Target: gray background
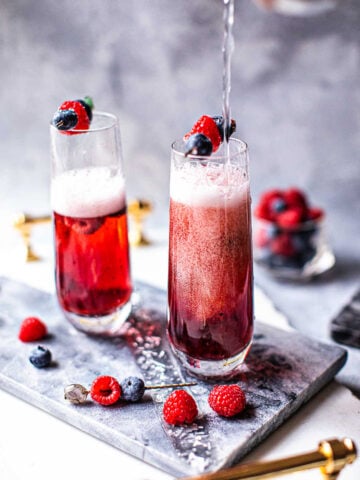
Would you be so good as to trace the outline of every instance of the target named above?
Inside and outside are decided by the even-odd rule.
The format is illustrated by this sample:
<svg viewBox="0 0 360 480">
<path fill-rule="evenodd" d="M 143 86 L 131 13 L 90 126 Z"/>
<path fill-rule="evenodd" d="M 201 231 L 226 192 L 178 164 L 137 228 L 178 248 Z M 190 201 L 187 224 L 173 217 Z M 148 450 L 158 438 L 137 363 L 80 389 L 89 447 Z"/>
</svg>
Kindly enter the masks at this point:
<svg viewBox="0 0 360 480">
<path fill-rule="evenodd" d="M 169 155 L 171 141 L 183 135 L 200 115 L 221 113 L 223 6 L 221 0 L 110 0 L 56 1 L 0 0 L 0 163 L 0 211 L 27 210 L 35 214 L 49 212 L 49 180 L 50 174 L 48 124 L 58 105 L 65 99 L 91 94 L 98 109 L 113 111 L 120 119 L 129 198 L 138 196 L 154 201 L 155 210 L 148 226 L 167 227 Z M 329 322 L 360 284 L 360 202 L 359 198 L 360 106 L 360 4 L 355 0 L 343 0 L 336 10 L 312 18 L 295 18 L 262 11 L 249 0 L 236 0 L 235 37 L 231 94 L 232 116 L 237 119 L 239 136 L 250 145 L 252 189 L 254 204 L 264 189 L 297 185 L 308 193 L 313 203 L 326 209 L 329 238 L 337 257 L 337 267 L 332 273 L 306 285 L 279 284 L 256 270 L 256 279 L 297 328 L 317 338 L 328 339 Z M 360 361 L 359 351 L 351 350 L 350 362 L 340 378 L 348 385 L 360 391 L 359 369 Z"/>
</svg>

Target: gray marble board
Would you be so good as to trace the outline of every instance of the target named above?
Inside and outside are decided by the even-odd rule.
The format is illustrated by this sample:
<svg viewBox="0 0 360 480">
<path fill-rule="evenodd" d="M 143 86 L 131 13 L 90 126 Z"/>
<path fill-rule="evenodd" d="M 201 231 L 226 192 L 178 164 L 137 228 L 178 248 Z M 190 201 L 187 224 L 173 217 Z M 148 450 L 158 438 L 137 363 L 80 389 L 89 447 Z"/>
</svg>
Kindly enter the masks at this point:
<svg viewBox="0 0 360 480">
<path fill-rule="evenodd" d="M 91 401 L 78 406 L 67 403 L 63 397 L 64 386 L 76 382 L 88 387 L 99 374 L 108 374 L 120 379 L 130 375 L 142 376 L 147 384 L 171 383 L 193 379 L 180 369 L 170 351 L 164 335 L 166 299 L 165 291 L 140 283 L 136 285 L 133 313 L 121 338 L 111 339 L 91 337 L 77 331 L 64 320 L 54 296 L 0 276 L 0 387 L 68 423 L 116 447 L 176 476 L 185 476 L 219 469 L 234 464 L 264 439 L 328 382 L 346 362 L 346 351 L 339 347 L 317 342 L 298 333 L 283 331 L 257 322 L 253 347 L 237 381 L 246 392 L 247 406 L 243 413 L 232 419 L 219 418 L 206 403 L 212 385 L 201 381 L 189 389 L 199 405 L 200 417 L 192 426 L 172 427 L 165 424 L 161 417 L 162 405 L 170 390 L 148 390 L 141 402 L 134 404 L 119 403 L 110 407 L 103 407 Z M 38 314 L 47 323 L 50 335 L 40 343 L 51 349 L 55 363 L 47 369 L 35 369 L 27 359 L 35 344 L 25 344 L 16 339 L 22 318 Z"/>
</svg>

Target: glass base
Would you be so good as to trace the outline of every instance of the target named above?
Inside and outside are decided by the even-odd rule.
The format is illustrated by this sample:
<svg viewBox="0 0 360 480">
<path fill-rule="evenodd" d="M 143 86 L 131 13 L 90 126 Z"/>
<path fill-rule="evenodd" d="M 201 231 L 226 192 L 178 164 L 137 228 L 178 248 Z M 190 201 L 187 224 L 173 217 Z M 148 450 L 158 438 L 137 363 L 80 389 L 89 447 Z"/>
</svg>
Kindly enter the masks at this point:
<svg viewBox="0 0 360 480">
<path fill-rule="evenodd" d="M 298 268 L 283 266 L 269 266 L 266 261 L 260 258 L 255 258 L 255 262 L 261 267 L 275 277 L 281 279 L 287 280 L 304 281 L 312 279 L 312 278 L 326 273 L 334 267 L 336 260 L 332 251 L 329 248 L 325 247 L 314 256 L 312 260 L 305 264 L 302 268 Z"/>
<path fill-rule="evenodd" d="M 176 356 L 187 371 L 192 374 L 203 379 L 216 381 L 229 379 L 235 376 L 239 373 L 239 368 L 244 361 L 251 347 L 252 342 L 248 343 L 241 352 L 230 358 L 221 360 L 202 360 L 194 358 L 176 349 L 173 344 L 170 343 L 173 351 Z"/>
<path fill-rule="evenodd" d="M 88 316 L 80 315 L 70 312 L 64 311 L 64 314 L 67 320 L 77 329 L 83 332 L 91 335 L 108 336 L 117 336 L 122 333 L 123 325 L 130 315 L 132 306 L 130 299 L 128 302 L 112 313 L 102 316 Z"/>
</svg>

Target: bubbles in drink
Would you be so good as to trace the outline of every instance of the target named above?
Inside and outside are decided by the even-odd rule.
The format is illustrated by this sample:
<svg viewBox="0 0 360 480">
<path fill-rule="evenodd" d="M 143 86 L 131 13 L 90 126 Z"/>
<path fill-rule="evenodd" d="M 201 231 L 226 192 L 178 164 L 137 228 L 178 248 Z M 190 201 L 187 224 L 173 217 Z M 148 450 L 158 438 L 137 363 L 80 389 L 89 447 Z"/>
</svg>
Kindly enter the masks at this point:
<svg viewBox="0 0 360 480">
<path fill-rule="evenodd" d="M 65 216 L 86 218 L 99 217 L 122 210 L 125 206 L 125 185 L 123 176 L 110 168 L 106 167 L 92 167 L 89 168 L 69 170 L 58 176 L 52 180 L 51 191 L 51 199 L 52 209 L 58 213 Z"/>
</svg>

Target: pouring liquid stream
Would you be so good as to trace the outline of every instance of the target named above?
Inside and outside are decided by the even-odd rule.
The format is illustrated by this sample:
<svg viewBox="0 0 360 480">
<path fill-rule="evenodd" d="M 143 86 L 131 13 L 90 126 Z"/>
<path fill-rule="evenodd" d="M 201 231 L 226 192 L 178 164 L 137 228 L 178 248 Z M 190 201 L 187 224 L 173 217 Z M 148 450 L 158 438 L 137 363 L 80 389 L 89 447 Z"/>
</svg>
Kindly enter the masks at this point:
<svg viewBox="0 0 360 480">
<path fill-rule="evenodd" d="M 234 16 L 234 0 L 224 0 L 224 32 L 223 47 L 222 51 L 223 55 L 223 103 L 224 133 L 224 147 L 226 159 L 226 169 L 228 176 L 230 171 L 229 165 L 230 161 L 230 152 L 228 133 L 230 129 L 231 119 L 230 99 L 231 83 L 231 60 L 234 47 L 234 40 L 232 30 L 233 30 Z"/>
</svg>

